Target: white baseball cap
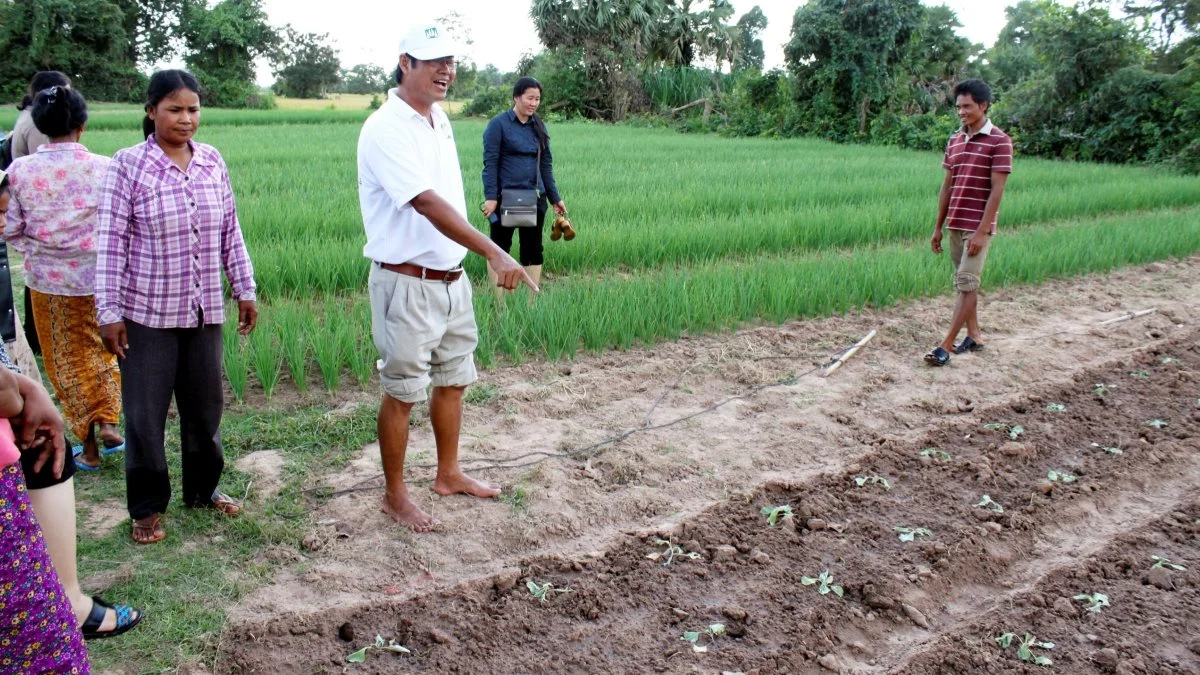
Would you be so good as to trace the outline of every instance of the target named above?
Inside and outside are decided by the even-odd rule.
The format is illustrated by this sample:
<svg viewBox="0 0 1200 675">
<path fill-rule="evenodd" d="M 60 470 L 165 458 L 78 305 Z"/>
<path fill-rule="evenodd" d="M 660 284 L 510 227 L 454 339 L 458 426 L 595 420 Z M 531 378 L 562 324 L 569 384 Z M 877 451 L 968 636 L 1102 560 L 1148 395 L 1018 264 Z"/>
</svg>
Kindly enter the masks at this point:
<svg viewBox="0 0 1200 675">
<path fill-rule="evenodd" d="M 400 53 L 410 55 L 419 60 L 431 60 L 462 55 L 463 51 L 462 47 L 446 33 L 445 29 L 433 23 L 414 26 L 402 38 L 400 44 Z"/>
</svg>

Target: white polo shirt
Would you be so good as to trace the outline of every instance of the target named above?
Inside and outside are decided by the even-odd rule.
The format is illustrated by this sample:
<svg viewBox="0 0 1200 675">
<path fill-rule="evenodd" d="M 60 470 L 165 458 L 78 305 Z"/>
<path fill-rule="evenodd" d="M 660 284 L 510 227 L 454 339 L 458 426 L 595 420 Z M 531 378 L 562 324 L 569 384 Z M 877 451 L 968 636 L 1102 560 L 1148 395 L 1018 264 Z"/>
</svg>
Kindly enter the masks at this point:
<svg viewBox="0 0 1200 675">
<path fill-rule="evenodd" d="M 367 119 L 361 131 L 357 151 L 360 203 L 367 240 L 363 256 L 378 262 L 397 264 L 406 262 L 437 270 L 453 269 L 461 264 L 467 252 L 466 248 L 446 237 L 412 207 L 411 200 L 425 191 L 433 190 L 466 218 L 465 195 L 455 141 L 448 117 L 436 104 L 431 107 L 433 124 L 398 97 L 396 88 L 388 92 L 387 101 Z"/>
</svg>

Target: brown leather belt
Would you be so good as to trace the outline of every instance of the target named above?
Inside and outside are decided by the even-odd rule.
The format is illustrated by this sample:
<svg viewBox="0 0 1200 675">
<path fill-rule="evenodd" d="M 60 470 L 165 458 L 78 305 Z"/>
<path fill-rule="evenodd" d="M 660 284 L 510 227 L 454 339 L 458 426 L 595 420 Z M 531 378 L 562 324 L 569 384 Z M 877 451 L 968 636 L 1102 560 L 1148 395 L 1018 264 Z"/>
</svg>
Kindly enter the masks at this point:
<svg viewBox="0 0 1200 675">
<path fill-rule="evenodd" d="M 404 275 L 431 281 L 441 281 L 445 283 L 451 283 L 458 280 L 463 274 L 463 268 L 459 267 L 451 270 L 436 270 L 409 263 L 396 264 L 376 262 L 382 269 Z"/>
</svg>

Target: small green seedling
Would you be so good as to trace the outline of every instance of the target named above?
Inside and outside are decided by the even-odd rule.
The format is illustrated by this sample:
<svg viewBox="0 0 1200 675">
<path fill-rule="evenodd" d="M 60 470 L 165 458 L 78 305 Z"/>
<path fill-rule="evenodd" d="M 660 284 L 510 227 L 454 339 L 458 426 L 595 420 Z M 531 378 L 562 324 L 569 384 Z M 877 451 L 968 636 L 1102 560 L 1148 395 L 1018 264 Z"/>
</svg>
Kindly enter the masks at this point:
<svg viewBox="0 0 1200 675">
<path fill-rule="evenodd" d="M 790 505 L 782 505 L 773 507 L 765 506 L 760 509 L 760 513 L 767 516 L 768 525 L 773 527 L 782 520 L 789 520 L 793 518 L 793 512 Z"/>
<path fill-rule="evenodd" d="M 1155 555 L 1150 558 L 1155 561 L 1152 566 L 1152 568 L 1168 568 L 1177 571 L 1186 571 L 1186 567 L 1180 564 L 1177 564 L 1164 557 L 1157 556 Z"/>
<path fill-rule="evenodd" d="M 1063 404 L 1055 402 L 1047 403 L 1046 410 L 1048 412 L 1063 412 L 1066 410 L 1066 406 Z"/>
<path fill-rule="evenodd" d="M 503 490 L 499 498 L 501 502 L 508 504 L 516 514 L 517 513 L 528 511 L 529 505 L 529 490 L 523 485 L 515 485 Z"/>
<path fill-rule="evenodd" d="M 676 544 L 672 540 L 666 539 L 656 539 L 653 545 L 660 546 L 665 546 L 666 550 L 662 552 L 652 552 L 645 557 L 655 561 L 662 559 L 663 566 L 670 566 L 673 561 L 677 558 L 685 558 L 691 560 L 695 560 L 702 557 L 699 553 L 691 552 Z"/>
<path fill-rule="evenodd" d="M 1163 356 L 1160 362 L 1164 365 L 1169 365 L 1178 364 L 1180 361 L 1180 359 L 1172 356 Z"/>
<path fill-rule="evenodd" d="M 817 578 L 805 577 L 801 577 L 801 583 L 806 586 L 810 585 L 819 584 L 818 589 L 818 594 L 825 595 L 832 591 L 838 598 L 843 597 L 844 591 L 841 586 L 833 584 L 833 576 L 826 570 L 821 573 Z"/>
<path fill-rule="evenodd" d="M 1105 607 L 1109 607 L 1110 603 L 1107 595 L 1100 593 L 1094 593 L 1092 594 L 1081 594 L 1074 596 L 1074 600 L 1090 603 L 1087 609 L 1089 612 L 1098 613 Z"/>
<path fill-rule="evenodd" d="M 1003 513 L 1004 509 L 1002 505 L 995 501 L 988 495 L 984 494 L 978 503 L 974 504 L 975 507 L 980 508 L 986 508 L 996 513 Z"/>
<path fill-rule="evenodd" d="M 901 527 L 897 526 L 892 529 L 898 533 L 898 537 L 901 542 L 913 542 L 916 536 L 931 536 L 932 532 L 925 528 L 915 528 Z"/>
<path fill-rule="evenodd" d="M 683 633 L 681 640 L 691 643 L 694 652 L 703 653 L 707 651 L 708 647 L 715 642 L 717 638 L 725 635 L 726 631 L 724 624 L 719 623 L 710 624 L 704 631 L 687 631 Z M 700 644 L 702 638 L 707 638 L 707 644 Z"/>
<path fill-rule="evenodd" d="M 348 663 L 361 663 L 365 662 L 368 650 L 376 649 L 399 654 L 411 654 L 410 650 L 390 639 L 386 643 L 381 635 L 377 634 L 374 643 L 368 645 L 359 650 L 352 653 L 347 656 Z"/>
<path fill-rule="evenodd" d="M 1148 379 L 1150 375 L 1147 370 L 1140 370 L 1136 371 L 1132 371 L 1129 373 L 1131 377 L 1144 380 Z"/>
<path fill-rule="evenodd" d="M 1091 447 L 1103 450 L 1106 453 L 1113 455 L 1120 455 L 1124 453 L 1119 447 L 1111 446 L 1102 446 L 1099 444 L 1095 442 L 1091 443 Z"/>
<path fill-rule="evenodd" d="M 1157 429 L 1161 429 L 1168 426 L 1168 422 L 1162 419 L 1154 418 L 1156 419 L 1147 420 L 1144 425 L 1148 426 L 1153 427 Z"/>
<path fill-rule="evenodd" d="M 1018 439 L 1025 431 L 1022 425 L 1013 425 L 1006 422 L 1001 422 L 999 423 L 993 423 L 985 424 L 983 428 L 990 430 L 1007 432 L 1010 438 L 1014 440 Z"/>
<path fill-rule="evenodd" d="M 1021 660 L 1043 666 L 1052 665 L 1052 660 L 1046 657 L 1032 653 L 1033 648 L 1053 649 L 1055 645 L 1050 642 L 1038 642 L 1032 634 L 1026 632 L 1025 637 L 1018 642 L 1018 655 Z M 1010 647 L 1017 638 L 1014 633 L 1005 633 L 994 639 L 1005 650 Z"/>
<path fill-rule="evenodd" d="M 532 580 L 527 580 L 527 587 L 531 594 L 540 601 L 546 602 L 550 593 L 566 593 L 571 591 L 570 587 L 558 588 L 554 588 L 550 582 L 543 584 L 538 584 Z"/>
<path fill-rule="evenodd" d="M 1052 470 L 1047 473 L 1047 479 L 1054 482 L 1060 482 L 1066 484 L 1072 483 L 1077 481 L 1078 477 L 1068 472 L 1062 471 Z"/>
<path fill-rule="evenodd" d="M 886 491 L 891 491 L 892 486 L 886 477 L 875 475 L 870 476 L 853 478 L 858 487 L 863 487 L 870 484 L 878 484 Z"/>
<path fill-rule="evenodd" d="M 1099 397 L 1103 397 L 1109 394 L 1116 385 L 1101 383 L 1096 383 L 1092 391 L 1093 395 Z"/>
<path fill-rule="evenodd" d="M 938 461 L 946 462 L 951 461 L 952 458 L 950 454 L 937 448 L 931 447 L 920 451 L 919 455 L 923 457 L 930 457 L 935 459 Z"/>
</svg>

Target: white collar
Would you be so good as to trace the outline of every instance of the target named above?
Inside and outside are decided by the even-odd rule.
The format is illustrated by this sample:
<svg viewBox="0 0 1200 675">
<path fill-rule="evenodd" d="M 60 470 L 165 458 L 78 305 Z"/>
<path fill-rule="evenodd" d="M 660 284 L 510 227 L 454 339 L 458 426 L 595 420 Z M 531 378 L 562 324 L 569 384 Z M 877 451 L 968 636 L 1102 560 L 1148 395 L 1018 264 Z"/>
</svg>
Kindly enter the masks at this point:
<svg viewBox="0 0 1200 675">
<path fill-rule="evenodd" d="M 428 126 L 431 117 L 435 125 L 440 122 L 440 117 L 441 109 L 436 103 L 431 105 L 430 114 L 430 119 L 423 116 L 399 96 L 397 88 L 388 89 L 387 98 L 385 105 L 394 108 L 396 115 L 402 118 L 415 118 L 422 121 Z"/>
<path fill-rule="evenodd" d="M 980 130 L 974 134 L 968 134 L 965 125 L 960 128 L 959 132 L 966 136 L 971 137 L 982 135 L 990 135 L 994 128 L 994 126 L 989 118 Z"/>
</svg>

